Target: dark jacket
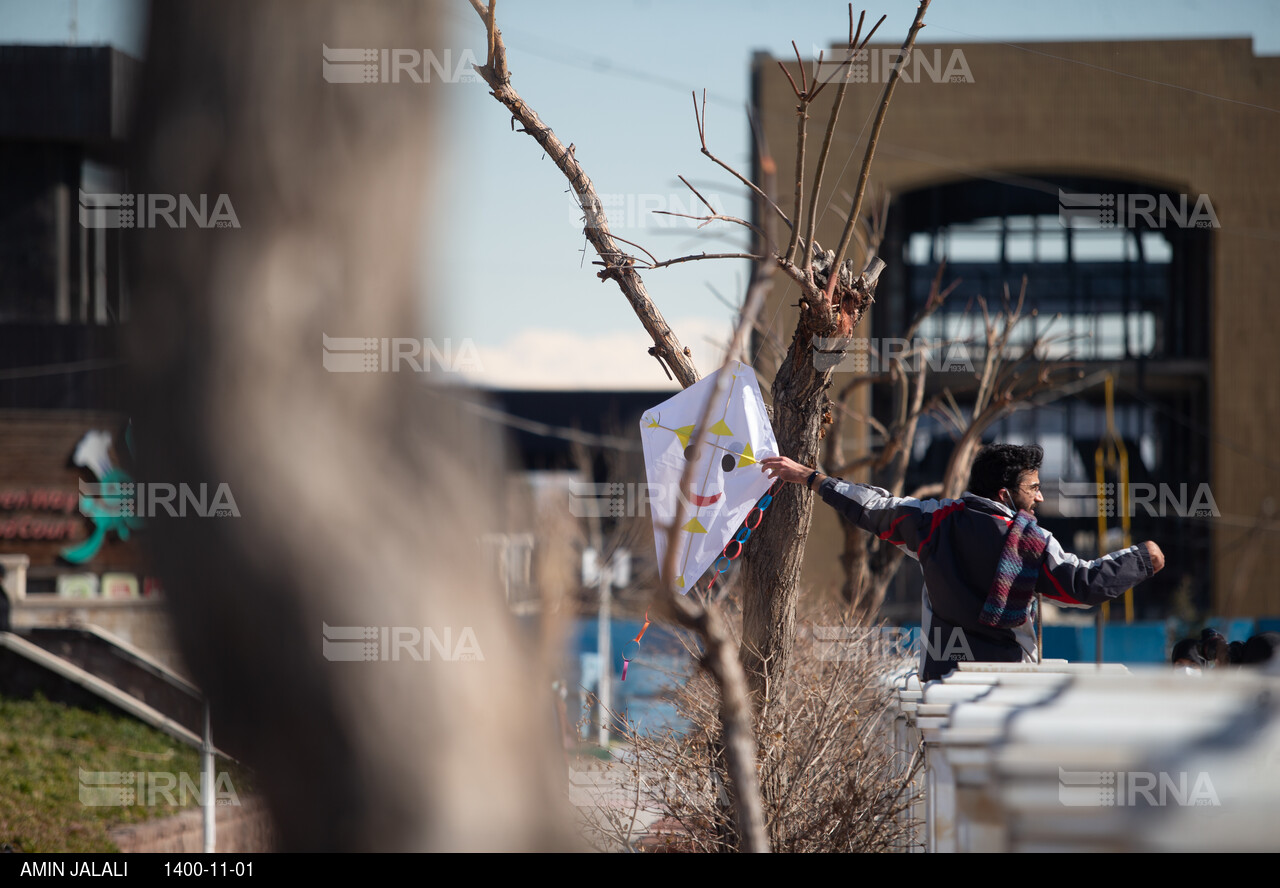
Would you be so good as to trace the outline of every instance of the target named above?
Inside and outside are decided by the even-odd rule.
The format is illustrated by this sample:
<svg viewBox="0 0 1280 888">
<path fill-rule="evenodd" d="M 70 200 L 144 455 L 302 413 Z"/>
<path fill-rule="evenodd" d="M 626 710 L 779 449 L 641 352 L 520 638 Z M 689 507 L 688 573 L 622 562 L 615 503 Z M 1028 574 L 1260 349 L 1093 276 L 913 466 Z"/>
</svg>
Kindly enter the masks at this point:
<svg viewBox="0 0 1280 888">
<path fill-rule="evenodd" d="M 860 527 L 893 544 L 920 563 L 926 585 L 922 603 L 922 658 L 920 680 L 933 680 L 952 670 L 955 660 L 986 662 L 1035 662 L 1037 652 L 1032 620 L 1012 628 L 993 628 L 978 621 L 993 582 L 1006 535 L 1015 513 L 1005 505 L 969 493 L 955 500 L 897 498 L 880 488 L 827 478 L 819 490 L 823 500 Z M 1066 552 L 1050 534 L 1035 590 L 1045 598 L 1066 606 L 1089 607 L 1116 597 L 1154 573 L 1146 547 L 1137 545 L 1088 561 Z"/>
</svg>

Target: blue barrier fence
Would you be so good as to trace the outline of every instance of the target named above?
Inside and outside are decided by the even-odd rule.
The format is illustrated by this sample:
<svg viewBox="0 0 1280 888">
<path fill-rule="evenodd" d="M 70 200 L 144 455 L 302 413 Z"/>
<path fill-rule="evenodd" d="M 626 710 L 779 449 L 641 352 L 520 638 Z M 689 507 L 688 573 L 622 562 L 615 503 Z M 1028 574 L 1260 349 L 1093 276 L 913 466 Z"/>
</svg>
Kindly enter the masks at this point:
<svg viewBox="0 0 1280 888">
<path fill-rule="evenodd" d="M 691 659 L 678 636 L 655 623 L 649 627 L 639 648 L 630 642 L 640 630 L 643 621 L 618 619 L 611 624 L 612 694 L 613 708 L 641 728 L 687 727 L 669 700 L 670 688 L 690 669 Z M 1103 661 L 1128 665 L 1168 664 L 1171 647 L 1179 638 L 1198 636 L 1198 629 L 1171 621 L 1109 622 L 1104 631 Z M 571 692 L 568 709 L 572 720 L 579 718 L 587 695 L 598 692 L 597 620 L 582 617 L 572 623 L 567 640 L 567 655 L 563 676 Z M 1083 626 L 1048 625 L 1044 627 L 1044 658 L 1088 663 L 1095 661 L 1095 628 L 1092 624 Z M 1280 617 L 1234 619 L 1214 619 L 1207 623 L 1232 641 L 1242 641 L 1259 632 L 1280 631 Z M 919 625 L 905 625 L 889 628 L 904 649 L 919 642 Z M 620 680 L 623 653 L 634 654 L 625 683 Z"/>
<path fill-rule="evenodd" d="M 1103 630 L 1103 662 L 1123 663 L 1127 665 L 1144 664 L 1159 664 L 1166 661 L 1169 648 L 1170 628 L 1163 620 L 1128 624 L 1109 623 Z M 1094 626 L 1048 626 L 1043 629 L 1044 649 L 1043 656 L 1047 659 L 1063 659 L 1073 662 L 1094 662 L 1096 658 L 1096 630 Z"/>
<path fill-rule="evenodd" d="M 639 645 L 631 643 L 642 627 L 643 620 L 614 619 L 610 628 L 612 709 L 626 717 L 637 729 L 688 728 L 669 699 L 670 689 L 691 669 L 691 658 L 677 634 L 652 622 Z M 579 717 L 587 694 L 598 693 L 598 621 L 593 618 L 579 618 L 571 625 L 567 640 L 569 656 L 565 664 L 565 681 L 578 696 L 577 716 L 571 698 L 570 707 L 571 717 Z M 633 657 L 628 669 L 625 682 L 621 680 L 624 653 Z"/>
<path fill-rule="evenodd" d="M 1172 645 L 1181 638 L 1199 636 L 1199 631 L 1176 621 L 1136 621 L 1131 624 L 1112 621 L 1105 626 L 1103 634 L 1103 661 L 1133 665 L 1168 664 Z M 1047 659 L 1064 659 L 1071 662 L 1094 662 L 1096 658 L 1096 632 L 1094 624 L 1083 626 L 1046 625 L 1043 631 L 1044 646 L 1043 657 Z M 1280 631 L 1280 617 L 1234 619 L 1216 618 L 1208 621 L 1207 625 L 1223 634 L 1229 641 L 1244 641 L 1253 635 L 1268 631 Z M 902 625 L 901 630 L 908 632 L 912 643 L 919 641 L 919 625 Z"/>
</svg>

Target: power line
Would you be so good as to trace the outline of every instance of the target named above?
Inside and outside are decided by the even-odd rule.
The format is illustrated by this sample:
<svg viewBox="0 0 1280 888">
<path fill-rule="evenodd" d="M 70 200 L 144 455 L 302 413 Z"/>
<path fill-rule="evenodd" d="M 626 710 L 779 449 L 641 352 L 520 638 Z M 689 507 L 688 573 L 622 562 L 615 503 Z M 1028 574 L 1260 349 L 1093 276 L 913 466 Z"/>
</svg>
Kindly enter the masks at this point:
<svg viewBox="0 0 1280 888">
<path fill-rule="evenodd" d="M 114 359 L 93 359 L 84 361 L 37 365 L 0 370 L 0 381 L 70 374 L 108 368 L 123 365 L 122 361 Z"/>
<path fill-rule="evenodd" d="M 616 76 L 688 94 L 693 88 L 686 83 L 642 70 L 619 65 L 606 55 L 585 55 L 582 46 L 567 45 L 538 35 L 525 33 L 515 45 L 507 41 L 508 57 L 525 53 L 549 61 L 593 74 Z M 741 100 L 736 100 L 708 91 L 709 100 L 726 107 L 736 108 L 744 104 Z M 450 7 L 451 15 L 461 23 L 463 17 L 467 18 L 469 23 L 476 23 L 479 19 L 467 16 L 460 8 Z M 549 49 L 540 50 L 535 47 L 539 42 Z"/>
<path fill-rule="evenodd" d="M 640 442 L 618 436 L 595 434 L 571 428 L 556 426 L 523 418 L 461 397 L 446 394 L 466 409 L 480 416 L 502 425 L 544 437 L 551 437 L 591 446 L 627 451 L 638 451 L 642 450 Z"/>
</svg>

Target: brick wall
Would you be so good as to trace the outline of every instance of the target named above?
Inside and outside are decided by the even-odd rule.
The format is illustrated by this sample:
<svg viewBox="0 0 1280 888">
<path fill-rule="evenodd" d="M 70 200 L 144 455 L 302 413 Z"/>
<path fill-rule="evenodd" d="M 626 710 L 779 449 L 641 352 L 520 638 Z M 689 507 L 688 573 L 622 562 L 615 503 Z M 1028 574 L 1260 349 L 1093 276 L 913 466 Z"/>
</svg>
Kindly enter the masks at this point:
<svg viewBox="0 0 1280 888">
<path fill-rule="evenodd" d="M 200 853 L 203 849 L 203 830 L 202 811 L 198 808 L 186 810 L 177 815 L 109 830 L 109 836 L 123 853 L 143 853 Z M 216 817 L 216 850 L 220 852 L 267 852 L 275 850 L 274 830 L 265 805 L 260 800 L 245 798 L 240 806 L 218 807 Z"/>
</svg>

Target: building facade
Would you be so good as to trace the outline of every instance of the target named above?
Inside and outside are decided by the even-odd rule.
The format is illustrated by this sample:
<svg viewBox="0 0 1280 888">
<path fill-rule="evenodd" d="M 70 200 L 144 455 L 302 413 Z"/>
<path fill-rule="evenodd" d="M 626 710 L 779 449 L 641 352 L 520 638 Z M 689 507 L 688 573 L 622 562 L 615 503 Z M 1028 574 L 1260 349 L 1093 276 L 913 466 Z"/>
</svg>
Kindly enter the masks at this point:
<svg viewBox="0 0 1280 888">
<path fill-rule="evenodd" d="M 138 62 L 111 47 L 0 46 L 0 274 L 0 554 L 10 595 L 54 593 L 77 598 L 135 598 L 157 593 L 159 585 L 147 575 L 136 531 L 147 508 L 135 498 L 135 515 L 88 515 L 81 499 L 97 499 L 100 483 L 129 483 L 128 420 L 123 411 L 117 333 L 129 314 L 120 235 L 125 227 L 114 214 L 107 225 L 94 206 L 94 195 L 127 190 L 119 177 Z"/>
<path fill-rule="evenodd" d="M 1257 57 L 1248 39 L 1002 44 L 924 44 L 906 60 L 878 143 L 870 183 L 890 198 L 882 256 L 887 264 L 874 305 L 856 333 L 882 342 L 901 334 L 924 303 L 932 277 L 945 260 L 944 280 L 961 282 L 920 336 L 956 340 L 972 332 L 974 297 L 997 304 L 1006 285 L 1015 296 L 1027 277 L 1028 336 L 1051 329 L 1061 337 L 1050 357 L 1071 357 L 1089 380 L 1111 373 L 1115 384 L 1114 424 L 1129 456 L 1129 503 L 1102 504 L 1116 527 L 1123 507 L 1132 515 L 1133 540 L 1156 539 L 1169 557 L 1169 568 L 1138 594 L 1139 617 L 1159 618 L 1186 604 L 1222 615 L 1280 614 L 1280 593 L 1269 581 L 1280 569 L 1280 376 L 1270 365 L 1271 348 L 1280 335 L 1280 190 L 1275 149 L 1280 142 L 1280 59 Z M 1107 432 L 1104 387 L 1099 383 L 996 424 L 985 438 L 1045 445 L 1043 523 L 1084 556 L 1098 551 L 1098 499 L 1072 501 L 1074 485 L 1095 481 L 1096 448 Z M 881 46 L 854 63 L 825 181 L 816 240 L 834 248 L 858 177 L 869 127 L 899 49 Z M 754 105 L 788 194 L 795 161 L 796 98 L 774 59 L 760 54 L 753 65 Z M 823 588 L 839 583 L 841 535 L 831 510 L 818 509 L 810 539 L 805 581 Z M 925 419 L 917 433 L 907 485 L 939 480 L 952 440 L 941 424 Z M 795 288 L 779 275 L 766 312 L 787 339 L 794 325 Z M 931 375 L 930 391 L 951 387 L 962 407 L 972 396 L 973 372 L 941 365 Z M 826 89 L 810 110 L 810 144 L 819 143 L 836 89 Z M 886 395 L 874 386 L 859 408 L 883 415 Z M 875 446 L 874 436 L 859 428 L 851 443 Z M 816 151 L 809 151 L 806 179 L 811 182 Z"/>
</svg>

